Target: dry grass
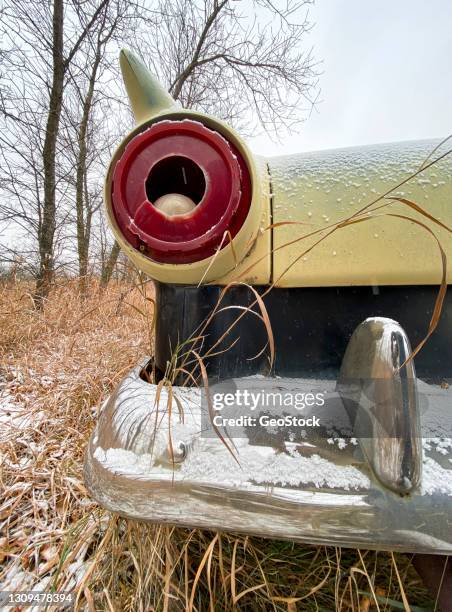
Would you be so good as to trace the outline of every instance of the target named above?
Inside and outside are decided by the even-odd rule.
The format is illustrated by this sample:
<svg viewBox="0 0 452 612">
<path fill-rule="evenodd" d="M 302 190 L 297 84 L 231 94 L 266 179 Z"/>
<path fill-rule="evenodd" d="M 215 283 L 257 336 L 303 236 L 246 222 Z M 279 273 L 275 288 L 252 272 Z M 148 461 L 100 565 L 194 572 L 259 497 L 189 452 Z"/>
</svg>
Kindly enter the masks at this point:
<svg viewBox="0 0 452 612">
<path fill-rule="evenodd" d="M 151 311 L 153 303 L 138 290 L 114 284 L 103 294 L 93 282 L 89 299 L 81 303 L 74 282 L 62 282 L 53 292 L 43 312 L 33 310 L 27 284 L 0 285 L 0 400 L 4 412 L 0 420 L 2 457 L 0 483 L 3 492 L 0 510 L 0 585 L 2 589 L 73 590 L 77 595 L 77 609 L 98 610 L 285 610 L 376 610 L 403 609 L 402 589 L 411 606 L 423 605 L 430 599 L 406 556 L 301 545 L 258 538 L 145 525 L 110 515 L 89 499 L 83 483 L 82 468 L 84 450 L 101 402 L 121 376 L 149 350 L 150 316 L 140 316 Z M 153 296 L 149 285 L 148 298 Z"/>
</svg>

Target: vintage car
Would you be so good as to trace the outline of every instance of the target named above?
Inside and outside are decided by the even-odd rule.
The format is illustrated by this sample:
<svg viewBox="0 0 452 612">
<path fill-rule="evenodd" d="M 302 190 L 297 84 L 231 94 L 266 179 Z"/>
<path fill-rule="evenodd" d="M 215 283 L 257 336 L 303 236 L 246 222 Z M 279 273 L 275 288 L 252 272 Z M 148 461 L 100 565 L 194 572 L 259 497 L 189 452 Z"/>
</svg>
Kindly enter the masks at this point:
<svg viewBox="0 0 452 612">
<path fill-rule="evenodd" d="M 452 313 L 452 297 L 445 291 L 452 278 L 448 263 L 452 258 L 452 158 L 445 143 L 430 141 L 384 144 L 263 159 L 254 156 L 233 129 L 213 117 L 181 108 L 132 54 L 123 50 L 120 60 L 126 87 L 137 124 L 112 157 L 105 184 L 106 213 L 119 245 L 136 266 L 156 283 L 155 346 L 106 399 L 87 451 L 84 475 L 89 491 L 103 506 L 126 517 L 155 522 L 234 531 L 311 543 L 442 554 L 452 554 Z"/>
</svg>

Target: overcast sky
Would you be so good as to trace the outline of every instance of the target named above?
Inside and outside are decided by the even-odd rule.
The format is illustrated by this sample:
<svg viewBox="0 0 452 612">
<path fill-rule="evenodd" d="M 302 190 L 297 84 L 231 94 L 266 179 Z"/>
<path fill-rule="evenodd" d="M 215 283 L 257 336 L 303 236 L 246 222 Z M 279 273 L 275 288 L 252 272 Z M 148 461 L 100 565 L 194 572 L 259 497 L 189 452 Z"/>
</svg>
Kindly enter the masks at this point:
<svg viewBox="0 0 452 612">
<path fill-rule="evenodd" d="M 251 148 L 263 155 L 281 154 L 371 143 L 442 137 L 452 132 L 452 0 L 380 0 L 376 2 L 368 0 L 318 0 L 310 12 L 311 20 L 316 23 L 307 40 L 308 45 L 313 45 L 316 58 L 322 60 L 320 81 L 321 101 L 302 127 L 299 134 L 292 135 L 280 144 L 274 144 L 266 135 L 248 140 Z"/>
</svg>

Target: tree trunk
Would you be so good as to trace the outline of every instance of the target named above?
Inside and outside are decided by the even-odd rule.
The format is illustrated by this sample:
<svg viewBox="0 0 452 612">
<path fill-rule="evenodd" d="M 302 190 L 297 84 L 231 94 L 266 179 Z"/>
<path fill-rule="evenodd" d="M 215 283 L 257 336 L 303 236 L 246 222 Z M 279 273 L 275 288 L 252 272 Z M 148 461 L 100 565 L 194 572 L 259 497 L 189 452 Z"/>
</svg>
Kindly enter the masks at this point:
<svg viewBox="0 0 452 612">
<path fill-rule="evenodd" d="M 85 298 L 87 287 L 88 260 L 90 236 L 91 213 L 88 198 L 89 197 L 86 182 L 87 169 L 86 165 L 87 159 L 87 135 L 89 119 L 92 106 L 95 85 L 97 76 L 97 72 L 101 57 L 101 44 L 99 39 L 93 66 L 91 71 L 87 93 L 83 103 L 82 117 L 79 129 L 78 140 L 78 151 L 76 181 L 76 206 L 77 228 L 77 240 L 79 267 L 79 287 L 81 296 Z"/>
<path fill-rule="evenodd" d="M 91 230 L 93 213 L 94 211 L 89 202 L 89 197 L 86 177 L 86 173 L 85 171 L 84 188 L 84 198 L 86 205 L 86 212 L 84 230 L 84 241 L 79 252 L 79 263 L 80 285 L 80 293 L 82 298 L 86 297 L 87 289 L 89 254 L 89 250 L 91 235 Z"/>
<path fill-rule="evenodd" d="M 40 259 L 34 300 L 37 307 L 42 308 L 44 301 L 48 294 L 52 285 L 54 274 L 54 241 L 56 225 L 56 148 L 62 110 L 65 73 L 73 58 L 101 12 L 110 0 L 103 0 L 96 9 L 88 24 L 84 28 L 65 60 L 64 55 L 63 40 L 64 18 L 64 0 L 53 0 L 52 41 L 52 55 L 53 59 L 52 82 L 50 91 L 49 110 L 47 120 L 44 144 L 42 154 L 44 170 L 44 197 L 42 217 L 38 233 Z"/>
<path fill-rule="evenodd" d="M 120 251 L 119 244 L 115 241 L 113 245 L 109 255 L 102 270 L 101 275 L 101 279 L 100 284 L 103 289 L 108 285 L 114 270 Z"/>
<path fill-rule="evenodd" d="M 61 114 L 65 71 L 63 53 L 63 0 L 54 0 L 53 11 L 53 72 L 48 115 L 42 156 L 44 169 L 44 196 L 42 220 L 39 229 L 39 252 L 40 260 L 34 299 L 37 307 L 41 307 L 51 288 L 54 272 L 54 239 L 56 224 L 56 178 L 55 174 L 56 158 L 56 146 Z"/>
</svg>

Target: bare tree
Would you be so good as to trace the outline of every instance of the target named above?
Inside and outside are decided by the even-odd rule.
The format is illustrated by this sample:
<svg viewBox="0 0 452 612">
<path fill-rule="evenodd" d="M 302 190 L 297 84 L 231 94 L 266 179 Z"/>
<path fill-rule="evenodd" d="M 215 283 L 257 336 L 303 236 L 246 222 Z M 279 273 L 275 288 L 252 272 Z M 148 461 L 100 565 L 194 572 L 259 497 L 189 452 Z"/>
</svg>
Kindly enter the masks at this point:
<svg viewBox="0 0 452 612">
<path fill-rule="evenodd" d="M 66 21 L 71 20 L 65 37 L 65 4 L 63 0 L 54 0 L 52 6 L 43 0 L 15 0 L 4 6 L 2 16 L 3 34 L 11 46 L 5 55 L 8 60 L 3 63 L 8 75 L 8 97 L 2 99 L 0 110 L 5 120 L 17 124 L 22 123 L 22 132 L 33 129 L 41 142 L 36 157 L 36 162 L 33 174 L 36 180 L 38 174 L 40 179 L 36 184 L 36 195 L 38 199 L 36 228 L 39 250 L 39 267 L 36 274 L 36 287 L 35 298 L 38 306 L 49 292 L 55 270 L 54 244 L 56 228 L 57 156 L 57 143 L 59 132 L 65 82 L 68 70 L 80 47 L 98 20 L 110 0 L 103 0 L 99 3 L 84 3 L 82 13 L 78 3 L 74 3 L 73 9 Z M 21 108 L 24 104 L 35 120 L 31 126 L 21 117 Z M 26 157 L 27 153 L 19 150 L 16 137 L 12 152 Z M 15 68 L 20 70 L 22 78 L 8 73 Z M 81 16 L 83 20 L 77 22 L 72 16 Z M 32 105 L 27 99 L 28 94 L 32 100 Z"/>
<path fill-rule="evenodd" d="M 260 127 L 271 133 L 278 133 L 285 128 L 292 127 L 303 120 L 315 101 L 317 92 L 316 64 L 310 50 L 303 50 L 305 36 L 310 28 L 308 8 L 312 0 L 286 1 L 283 9 L 276 8 L 277 3 L 265 0 L 250 3 L 253 15 L 240 12 L 242 4 L 231 0 L 161 0 L 159 7 L 161 18 L 148 26 L 143 34 L 143 43 L 139 47 L 145 61 L 150 62 L 153 70 L 167 86 L 170 93 L 185 107 L 204 111 L 220 117 L 246 134 L 254 133 Z"/>
<path fill-rule="evenodd" d="M 96 25 L 86 38 L 81 64 L 75 62 L 70 69 L 71 81 L 69 85 L 70 90 L 69 101 L 66 105 L 68 130 L 66 137 L 69 150 L 73 155 L 76 170 L 75 185 L 76 234 L 77 242 L 78 268 L 81 295 L 85 296 L 89 262 L 89 253 L 93 216 L 99 210 L 101 203 L 101 186 L 97 180 L 104 170 L 98 167 L 100 159 L 107 164 L 112 144 L 112 140 L 100 123 L 106 121 L 102 111 L 97 121 L 95 110 L 110 94 L 108 84 L 101 78 L 104 73 L 116 73 L 107 55 L 107 45 L 113 39 L 124 35 L 124 28 L 130 17 L 130 3 L 123 0 L 110 0 L 100 15 Z M 94 178 L 94 186 L 90 188 L 88 174 L 93 165 L 98 176 Z"/>
</svg>

